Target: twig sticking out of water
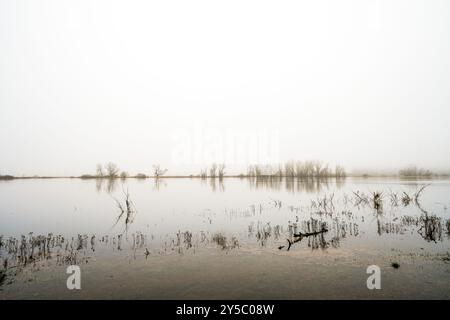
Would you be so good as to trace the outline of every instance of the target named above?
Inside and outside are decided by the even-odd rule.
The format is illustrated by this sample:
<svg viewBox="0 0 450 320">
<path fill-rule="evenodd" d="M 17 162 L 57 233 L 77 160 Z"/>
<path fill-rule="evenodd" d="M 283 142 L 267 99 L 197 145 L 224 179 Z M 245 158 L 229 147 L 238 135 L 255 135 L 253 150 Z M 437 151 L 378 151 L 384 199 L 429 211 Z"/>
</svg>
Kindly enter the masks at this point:
<svg viewBox="0 0 450 320">
<path fill-rule="evenodd" d="M 393 207 L 398 207 L 399 203 L 399 198 L 397 193 L 392 192 L 392 190 L 389 190 L 389 195 L 392 208 Z"/>
<path fill-rule="evenodd" d="M 414 196 L 414 200 L 417 205 L 419 204 L 419 200 L 420 196 L 423 192 L 429 185 L 428 183 L 428 185 L 424 185 L 416 192 Z"/>
<path fill-rule="evenodd" d="M 427 185 L 423 185 L 415 194 L 411 196 L 405 192 L 403 192 L 402 201 L 402 202 L 405 207 L 409 205 L 413 200 L 416 205 L 420 206 L 419 199 L 420 201 L 420 197 L 423 192 L 429 185 L 429 184 Z"/>
<path fill-rule="evenodd" d="M 355 205 L 358 206 L 362 204 L 365 205 L 369 203 L 369 200 L 367 196 L 363 194 L 360 194 L 358 190 L 357 192 L 353 192 L 353 193 L 356 197 L 356 201 Z"/>
<path fill-rule="evenodd" d="M 119 216 L 118 216 L 114 225 L 115 226 L 122 218 L 125 214 L 125 228 L 124 232 L 128 231 L 128 226 L 133 222 L 134 216 L 134 215 L 137 211 L 132 201 L 131 201 L 128 189 L 127 188 L 127 192 L 123 191 L 124 195 L 124 199 L 125 205 L 121 205 L 123 204 L 118 200 L 114 198 L 115 201 L 118 208 L 120 212 Z"/>
<path fill-rule="evenodd" d="M 412 198 L 405 192 L 403 192 L 402 201 L 402 202 L 405 207 L 409 205 L 412 200 Z"/>
</svg>

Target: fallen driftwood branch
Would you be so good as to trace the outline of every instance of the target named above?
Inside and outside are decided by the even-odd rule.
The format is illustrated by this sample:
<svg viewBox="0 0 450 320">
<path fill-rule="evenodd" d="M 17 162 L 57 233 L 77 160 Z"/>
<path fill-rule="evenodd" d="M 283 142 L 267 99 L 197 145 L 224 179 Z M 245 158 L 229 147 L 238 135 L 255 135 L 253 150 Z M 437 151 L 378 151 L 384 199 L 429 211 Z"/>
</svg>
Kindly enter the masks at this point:
<svg viewBox="0 0 450 320">
<path fill-rule="evenodd" d="M 325 228 L 322 229 L 322 230 L 314 232 L 308 233 L 302 233 L 294 234 L 294 237 L 298 237 L 302 238 L 312 236 L 318 235 L 319 234 L 328 232 L 329 231 Z"/>
<path fill-rule="evenodd" d="M 292 245 L 296 243 L 301 241 L 302 239 L 307 237 L 314 236 L 328 232 L 328 230 L 327 228 L 323 228 L 319 231 L 307 233 L 300 233 L 292 235 L 296 238 L 293 242 L 289 239 L 287 239 L 288 245 L 287 251 L 289 251 Z M 279 246 L 278 249 L 281 250 L 287 246 Z"/>
</svg>

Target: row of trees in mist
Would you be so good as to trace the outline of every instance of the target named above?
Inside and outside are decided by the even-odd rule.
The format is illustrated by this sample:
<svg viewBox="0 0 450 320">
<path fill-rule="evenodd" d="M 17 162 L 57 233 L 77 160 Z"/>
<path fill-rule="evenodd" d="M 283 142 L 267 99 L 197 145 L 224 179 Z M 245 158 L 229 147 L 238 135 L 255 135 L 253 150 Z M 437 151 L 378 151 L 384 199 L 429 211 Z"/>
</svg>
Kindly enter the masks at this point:
<svg viewBox="0 0 450 320">
<path fill-rule="evenodd" d="M 95 175 L 85 174 L 80 177 L 85 179 L 96 178 L 100 178 L 115 179 L 119 178 L 124 179 L 132 177 L 136 178 L 140 178 L 144 179 L 150 177 L 143 173 L 139 173 L 131 177 L 127 171 L 121 171 L 115 163 L 109 162 L 106 165 L 98 164 L 97 163 Z M 158 178 L 164 176 L 168 170 L 163 168 L 159 165 L 153 165 L 153 177 Z"/>
<path fill-rule="evenodd" d="M 404 168 L 399 171 L 399 176 L 402 177 L 429 177 L 433 176 L 433 172 L 430 171 L 430 170 L 422 168 L 419 168 L 415 166 L 410 166 L 405 168 Z"/>
<path fill-rule="evenodd" d="M 347 174 L 344 168 L 338 165 L 332 168 L 327 164 L 320 161 L 291 161 L 281 165 L 276 166 L 270 165 L 252 165 L 248 167 L 246 176 L 251 177 L 281 177 L 304 178 L 345 178 Z"/>
<path fill-rule="evenodd" d="M 199 176 L 203 179 L 210 178 L 214 179 L 217 177 L 222 180 L 225 175 L 225 168 L 226 168 L 225 164 L 218 164 L 214 163 L 208 168 L 202 169 Z"/>
<path fill-rule="evenodd" d="M 286 177 L 309 178 L 345 178 L 347 175 L 345 169 L 341 166 L 337 166 L 331 169 L 328 164 L 325 164 L 320 161 L 308 161 L 304 162 L 298 161 L 291 161 L 283 165 L 274 166 L 272 165 L 253 165 L 249 166 L 247 173 L 238 175 L 240 177 Z M 81 178 L 89 179 L 90 178 L 104 178 L 113 179 L 120 178 L 125 179 L 130 177 L 139 178 L 146 178 L 150 177 L 159 178 L 165 176 L 168 170 L 163 168 L 159 165 L 154 165 L 153 170 L 151 175 L 140 173 L 134 176 L 130 176 L 127 171 L 121 171 L 115 163 L 110 162 L 104 165 L 97 164 L 95 175 L 84 174 Z M 219 164 L 213 163 L 212 165 L 201 170 L 200 174 L 196 175 L 189 175 L 189 177 L 198 177 L 204 179 L 208 178 L 213 179 L 217 178 L 222 179 L 226 176 L 225 164 Z"/>
<path fill-rule="evenodd" d="M 347 177 L 347 173 L 343 166 L 338 165 L 331 167 L 326 163 L 319 161 L 290 161 L 286 163 L 278 165 L 261 165 L 257 164 L 249 166 L 246 173 L 242 173 L 234 176 L 243 177 L 278 177 L 301 178 L 343 178 Z M 97 163 L 95 175 L 85 174 L 80 177 L 85 179 L 94 178 L 104 178 L 113 179 L 120 178 L 125 179 L 130 177 L 143 179 L 151 177 L 156 178 L 160 178 L 166 175 L 168 170 L 158 165 L 154 165 L 151 174 L 138 173 L 132 177 L 127 171 L 121 171 L 115 163 L 109 162 L 104 165 Z M 213 179 L 217 178 L 222 179 L 226 176 L 225 168 L 225 164 L 218 164 L 214 163 L 207 167 L 203 168 L 198 175 L 186 175 L 189 177 L 195 177 L 203 179 Z M 398 171 L 398 176 L 406 178 L 421 177 L 425 178 L 427 177 L 438 176 L 429 170 L 413 166 L 409 166 Z M 15 179 L 11 176 L 4 176 L 4 179 L 0 175 L 0 180 Z"/>
</svg>

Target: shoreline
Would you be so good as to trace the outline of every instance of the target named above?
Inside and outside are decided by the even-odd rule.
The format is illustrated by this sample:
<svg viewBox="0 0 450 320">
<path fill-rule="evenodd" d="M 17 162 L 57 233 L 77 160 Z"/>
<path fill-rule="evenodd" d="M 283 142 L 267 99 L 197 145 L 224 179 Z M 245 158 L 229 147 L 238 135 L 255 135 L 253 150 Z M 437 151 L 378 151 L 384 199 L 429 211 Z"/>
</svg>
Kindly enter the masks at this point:
<svg viewBox="0 0 450 320">
<path fill-rule="evenodd" d="M 27 180 L 39 180 L 62 179 L 96 180 L 122 180 L 135 179 L 139 180 L 158 179 L 193 179 L 208 180 L 215 179 L 220 180 L 232 178 L 245 179 L 281 179 L 314 180 L 328 180 L 332 179 L 337 180 L 344 180 L 348 178 L 361 178 L 365 179 L 374 178 L 393 178 L 403 180 L 429 180 L 446 179 L 450 178 L 450 175 L 417 176 L 406 177 L 397 175 L 371 175 L 361 174 L 354 175 L 350 174 L 344 177 L 328 176 L 317 177 L 319 176 L 293 176 L 281 175 L 277 176 L 265 175 L 260 176 L 238 175 L 226 175 L 222 177 L 214 176 L 216 177 L 210 176 L 188 175 L 148 176 L 144 177 L 140 176 L 118 177 L 108 177 L 86 176 L 24 176 L 20 177 L 12 176 L 0 176 L 0 181 Z"/>
</svg>

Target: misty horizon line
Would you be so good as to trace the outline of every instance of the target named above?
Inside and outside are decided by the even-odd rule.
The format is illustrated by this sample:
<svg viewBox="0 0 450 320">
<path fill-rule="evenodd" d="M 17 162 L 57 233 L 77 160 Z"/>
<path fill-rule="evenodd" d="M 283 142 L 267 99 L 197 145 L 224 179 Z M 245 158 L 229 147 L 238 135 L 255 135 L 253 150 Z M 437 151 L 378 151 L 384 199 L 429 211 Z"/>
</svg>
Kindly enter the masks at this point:
<svg viewBox="0 0 450 320">
<path fill-rule="evenodd" d="M 197 173 L 169 173 L 169 170 L 158 165 L 153 165 L 153 174 L 147 174 L 143 171 L 133 174 L 129 174 L 128 171 L 122 170 L 114 163 L 110 162 L 104 165 L 98 164 L 96 174 L 82 173 L 78 175 L 57 175 L 23 174 L 21 175 L 0 173 L 0 179 L 4 180 L 26 178 L 30 179 L 35 178 L 59 178 L 104 179 L 149 178 L 219 178 L 242 177 L 240 178 L 257 177 L 316 178 L 331 178 L 362 177 L 366 176 L 377 177 L 387 176 L 396 177 L 427 177 L 450 176 L 450 170 L 432 170 L 412 165 L 395 169 L 354 169 L 347 172 L 343 166 L 337 165 L 333 168 L 323 161 L 291 161 L 281 164 L 254 164 L 248 165 L 246 172 L 237 172 L 231 173 L 225 172 L 226 164 L 219 164 L 213 163 L 209 166 L 205 166 Z"/>
</svg>

